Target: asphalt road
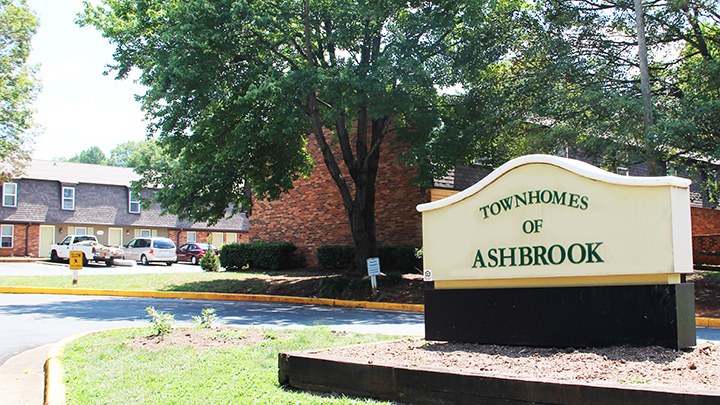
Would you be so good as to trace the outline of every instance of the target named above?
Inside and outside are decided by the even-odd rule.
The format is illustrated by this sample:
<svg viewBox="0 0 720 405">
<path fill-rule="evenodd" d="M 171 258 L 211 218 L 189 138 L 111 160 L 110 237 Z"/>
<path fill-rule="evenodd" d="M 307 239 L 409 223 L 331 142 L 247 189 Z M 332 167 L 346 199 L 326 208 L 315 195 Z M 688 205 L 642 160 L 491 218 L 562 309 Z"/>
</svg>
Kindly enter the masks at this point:
<svg viewBox="0 0 720 405">
<path fill-rule="evenodd" d="M 5 294 L 0 294 L 0 364 L 20 352 L 46 344 L 53 343 L 75 334 L 100 329 L 149 326 L 149 318 L 145 309 L 150 306 L 174 315 L 178 326 L 192 324 L 192 316 L 199 316 L 203 308 L 215 308 L 220 319 L 230 325 L 284 328 L 298 328 L 315 325 L 325 325 L 338 330 L 405 335 L 424 335 L 424 313 L 372 310 L 355 308 L 286 304 L 140 298 Z M 124 267 L 110 267 L 92 264 L 81 271 L 81 280 L 83 274 L 121 274 L 175 272 L 202 272 L 199 266 L 180 264 L 169 266 L 159 265 Z M 1 263 L 0 276 L 19 275 L 33 276 L 42 275 L 71 275 L 67 265 L 26 263 Z M 720 329 L 697 327 L 697 339 L 720 341 Z"/>
<path fill-rule="evenodd" d="M 215 308 L 219 319 L 229 325 L 283 328 L 299 328 L 316 325 L 325 325 L 336 330 L 405 335 L 424 335 L 424 313 L 307 305 L 263 303 L 110 297 L 98 297 L 16 294 L 0 294 L 0 365 L 15 354 L 44 344 L 53 343 L 78 333 L 109 328 L 149 326 L 149 318 L 144 308 L 151 306 L 174 315 L 178 326 L 192 324 L 192 316 L 199 316 L 203 308 Z"/>
</svg>

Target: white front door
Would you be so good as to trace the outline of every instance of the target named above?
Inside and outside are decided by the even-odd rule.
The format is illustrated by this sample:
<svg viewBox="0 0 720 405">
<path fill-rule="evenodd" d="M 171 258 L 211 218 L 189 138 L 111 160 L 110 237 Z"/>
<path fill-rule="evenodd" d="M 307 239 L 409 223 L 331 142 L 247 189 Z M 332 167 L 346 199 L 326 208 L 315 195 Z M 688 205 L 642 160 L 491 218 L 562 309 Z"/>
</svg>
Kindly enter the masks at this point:
<svg viewBox="0 0 720 405">
<path fill-rule="evenodd" d="M 113 246 L 121 246 L 123 243 L 123 229 L 121 228 L 109 228 L 108 235 L 108 245 Z"/>
<path fill-rule="evenodd" d="M 38 257 L 49 257 L 50 253 L 51 245 L 55 243 L 55 226 L 49 225 L 40 225 L 39 230 L 39 248 Z"/>
</svg>

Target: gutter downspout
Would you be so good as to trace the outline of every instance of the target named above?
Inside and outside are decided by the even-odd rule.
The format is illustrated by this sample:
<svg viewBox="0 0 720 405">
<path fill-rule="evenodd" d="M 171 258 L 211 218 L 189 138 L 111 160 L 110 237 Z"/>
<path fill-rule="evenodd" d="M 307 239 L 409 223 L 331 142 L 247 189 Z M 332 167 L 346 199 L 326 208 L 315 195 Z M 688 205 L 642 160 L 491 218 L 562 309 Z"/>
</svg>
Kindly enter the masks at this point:
<svg viewBox="0 0 720 405">
<path fill-rule="evenodd" d="M 32 224 L 33 223 L 29 223 L 26 225 L 25 246 L 25 257 L 28 257 L 29 255 L 29 249 L 28 245 L 29 241 L 29 228 Z"/>
</svg>

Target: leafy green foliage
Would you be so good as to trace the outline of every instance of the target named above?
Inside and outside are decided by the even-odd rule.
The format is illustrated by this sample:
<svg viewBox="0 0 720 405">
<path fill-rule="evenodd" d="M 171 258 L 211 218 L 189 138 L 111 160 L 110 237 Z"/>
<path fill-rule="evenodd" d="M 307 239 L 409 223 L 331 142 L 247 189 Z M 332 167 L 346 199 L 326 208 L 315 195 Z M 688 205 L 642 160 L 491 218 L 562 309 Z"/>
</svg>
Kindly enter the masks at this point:
<svg viewBox="0 0 720 405">
<path fill-rule="evenodd" d="M 395 146 L 385 141 L 390 130 L 400 132 L 402 142 L 419 146 L 405 159 L 425 178 L 487 148 L 485 137 L 495 138 L 490 126 L 471 124 L 463 106 L 437 89 L 460 86 L 504 57 L 515 38 L 515 18 L 525 13 L 523 2 L 449 1 L 410 2 L 393 0 L 367 2 L 354 0 L 265 2 L 255 1 L 105 0 L 97 6 L 87 3 L 78 23 L 93 26 L 117 46 L 112 69 L 122 79 L 133 69 L 140 70 L 140 83 L 150 89 L 139 98 L 151 122 L 148 132 L 158 136 L 161 147 L 174 160 L 139 165 L 143 178 L 136 186 L 160 188 L 154 197 L 161 206 L 182 219 L 215 222 L 252 205 L 251 190 L 258 199 L 276 199 L 293 188 L 293 181 L 310 174 L 314 163 L 306 150 L 308 140 L 316 143 L 348 213 L 356 254 L 354 265 L 364 269 L 366 257 L 377 255 L 374 205 L 375 187 L 381 151 Z M 339 153 L 333 154 L 331 146 L 338 145 Z"/>
<path fill-rule="evenodd" d="M 292 243 L 270 243 L 261 242 L 257 243 L 232 243 L 223 245 L 220 249 L 220 262 L 223 267 L 228 270 L 239 270 L 249 266 L 251 268 L 277 270 L 290 263 L 292 253 L 298 248 Z"/>
<path fill-rule="evenodd" d="M 174 315 L 157 310 L 152 306 L 148 307 L 146 311 L 151 318 L 151 328 L 153 335 L 158 336 L 164 336 L 171 333 L 173 329 L 174 321 L 175 323 Z"/>
<path fill-rule="evenodd" d="M 161 148 L 158 144 L 156 140 L 148 140 L 139 142 L 131 141 L 120 144 L 111 150 L 110 155 L 107 160 L 107 164 L 114 166 L 129 167 L 135 168 L 144 164 L 158 164 L 155 162 L 168 161 L 169 157 L 165 155 Z"/>
<path fill-rule="evenodd" d="M 31 39 L 38 27 L 38 19 L 27 5 L 25 0 L 0 0 L 0 160 L 3 164 L 0 176 L 5 180 L 18 175 L 22 170 L 29 159 L 35 125 L 33 121 L 34 110 L 32 105 L 40 89 L 40 83 L 36 76 L 38 67 L 27 63 L 31 47 Z"/>
<path fill-rule="evenodd" d="M 408 273 L 418 273 L 422 266 L 422 261 L 415 256 L 415 248 L 406 246 L 400 247 L 379 247 L 379 255 L 382 271 L 387 273 L 391 272 Z"/>
<path fill-rule="evenodd" d="M 201 316 L 193 316 L 193 327 L 200 329 L 208 329 L 213 327 L 218 320 L 216 310 L 212 308 L 206 308 L 201 311 Z"/>
<path fill-rule="evenodd" d="M 646 127 L 643 121 L 640 82 L 638 71 L 635 12 L 633 2 L 606 0 L 595 2 L 553 0 L 540 4 L 534 21 L 527 20 L 526 40 L 513 56 L 497 67 L 495 81 L 500 84 L 495 94 L 504 104 L 499 141 L 507 145 L 499 150 L 509 157 L 530 152 L 537 152 L 567 155 L 569 151 L 614 171 L 618 167 L 646 163 L 652 174 L 665 175 L 672 167 L 689 166 L 704 172 L 702 177 L 716 177 L 706 162 L 720 158 L 720 147 L 716 140 L 720 130 L 717 75 L 711 74 L 717 69 L 720 41 L 720 2 L 703 0 L 646 2 L 644 17 L 651 60 L 650 65 L 654 125 Z M 491 86 L 485 77 L 479 77 L 478 86 L 471 88 L 468 94 Z"/>
<path fill-rule="evenodd" d="M 326 268 L 335 268 L 335 269 L 348 267 L 353 261 L 355 253 L 355 250 L 353 246 L 325 245 L 317 246 L 316 253 L 317 258 L 320 266 Z"/>
<path fill-rule="evenodd" d="M 107 158 L 103 151 L 97 146 L 94 146 L 77 154 L 74 157 L 67 159 L 68 162 L 83 163 L 87 164 L 104 165 L 108 164 Z"/>
<path fill-rule="evenodd" d="M 416 273 L 422 265 L 421 260 L 416 255 L 416 249 L 412 247 L 403 246 L 405 247 L 379 247 L 379 256 L 382 272 Z M 317 254 L 318 262 L 321 267 L 332 268 L 341 268 L 346 267 L 351 264 L 355 253 L 353 246 L 322 245 L 317 248 Z"/>
<path fill-rule="evenodd" d="M 322 298 L 327 298 L 347 300 L 360 299 L 364 299 L 372 294 L 372 288 L 370 279 L 366 277 L 362 278 L 357 278 L 345 276 L 328 276 L 321 280 L 318 296 Z"/>
<path fill-rule="evenodd" d="M 213 250 L 214 249 L 208 249 L 204 255 L 200 258 L 199 264 L 204 271 L 215 271 L 213 272 L 219 271 L 220 267 L 220 260 Z"/>
</svg>

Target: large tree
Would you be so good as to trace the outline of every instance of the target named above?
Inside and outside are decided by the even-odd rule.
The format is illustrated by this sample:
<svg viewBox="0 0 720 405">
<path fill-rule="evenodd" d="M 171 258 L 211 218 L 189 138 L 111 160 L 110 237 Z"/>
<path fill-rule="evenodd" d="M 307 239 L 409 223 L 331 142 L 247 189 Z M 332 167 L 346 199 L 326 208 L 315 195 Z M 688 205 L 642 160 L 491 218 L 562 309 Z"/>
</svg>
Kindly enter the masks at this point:
<svg viewBox="0 0 720 405">
<path fill-rule="evenodd" d="M 94 146 L 82 151 L 71 158 L 67 159 L 68 162 L 82 163 L 87 164 L 104 165 L 108 164 L 107 158 L 103 151 L 97 146 Z"/>
<path fill-rule="evenodd" d="M 86 5 L 78 23 L 95 27 L 116 46 L 113 69 L 123 79 L 134 69 L 140 69 L 140 82 L 150 89 L 139 98 L 152 123 L 148 131 L 159 136 L 160 145 L 174 159 L 143 166 L 143 186 L 163 186 L 155 196 L 161 206 L 185 219 L 217 221 L 231 206 L 233 214 L 249 203 L 249 185 L 257 197 L 274 199 L 292 188 L 293 181 L 310 173 L 313 164 L 305 148 L 308 139 L 319 147 L 325 165 L 342 198 L 356 249 L 355 268 L 364 269 L 366 258 L 378 255 L 375 225 L 375 187 L 380 153 L 392 146 L 385 139 L 390 130 L 397 130 L 414 151 L 431 152 L 432 158 L 408 156 L 407 161 L 421 166 L 419 172 L 428 175 L 446 169 L 452 161 L 469 158 L 488 142 L 477 141 L 492 133 L 469 121 L 462 111 L 463 98 L 445 96 L 437 90 L 462 85 L 505 55 L 521 5 L 512 1 L 302 0 L 279 1 L 253 0 L 104 0 L 101 6 Z M 332 146 L 339 145 L 341 159 L 335 159 Z"/>
<path fill-rule="evenodd" d="M 519 145 L 524 149 L 558 153 L 565 149 L 580 151 L 583 158 L 592 158 L 610 169 L 646 162 L 651 174 L 664 175 L 673 167 L 695 167 L 712 176 L 706 163 L 720 159 L 720 81 L 718 59 L 720 48 L 720 3 L 714 0 L 665 0 L 645 1 L 643 11 L 650 57 L 650 80 L 654 118 L 652 126 L 647 127 L 643 119 L 643 102 L 639 71 L 636 11 L 632 0 L 552 0 L 542 3 L 537 12 L 538 24 L 528 33 L 533 39 L 520 48 L 504 66 L 502 97 L 514 108 L 505 117 L 515 131 L 505 130 L 514 136 L 522 133 L 516 130 L 521 127 L 527 136 L 516 137 L 506 144 Z"/>
<path fill-rule="evenodd" d="M 107 164 L 115 166 L 128 167 L 136 168 L 145 165 L 157 166 L 158 162 L 169 159 L 162 151 L 156 140 L 131 141 L 120 144 L 111 150 L 110 155 L 107 160 Z"/>
<path fill-rule="evenodd" d="M 34 129 L 32 104 L 39 90 L 39 82 L 35 76 L 37 67 L 27 62 L 31 47 L 31 40 L 38 26 L 38 20 L 24 0 L 0 0 L 0 161 L 2 165 L 0 175 L 4 180 L 18 175 L 29 159 Z"/>
</svg>

